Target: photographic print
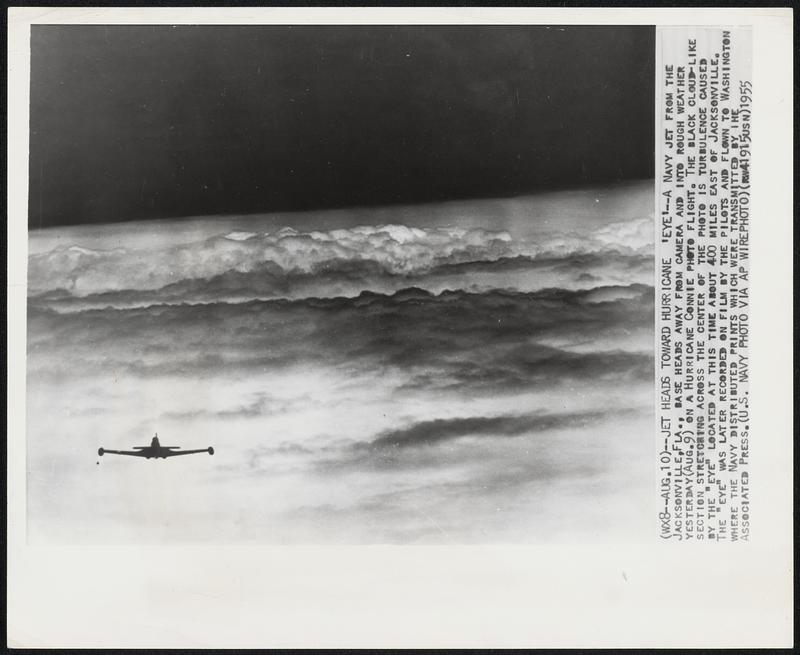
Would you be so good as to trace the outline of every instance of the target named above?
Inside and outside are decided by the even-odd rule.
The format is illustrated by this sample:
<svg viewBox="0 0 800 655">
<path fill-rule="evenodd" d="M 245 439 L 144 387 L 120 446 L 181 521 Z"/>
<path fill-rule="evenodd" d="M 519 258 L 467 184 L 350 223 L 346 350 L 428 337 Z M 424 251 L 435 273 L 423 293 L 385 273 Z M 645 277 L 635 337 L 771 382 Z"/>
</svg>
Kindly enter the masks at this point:
<svg viewBox="0 0 800 655">
<path fill-rule="evenodd" d="M 654 28 L 649 26 L 59 25 L 31 25 L 26 438 L 28 540 L 32 543 L 498 544 L 639 540 L 653 534 L 654 314 Z"/>
</svg>

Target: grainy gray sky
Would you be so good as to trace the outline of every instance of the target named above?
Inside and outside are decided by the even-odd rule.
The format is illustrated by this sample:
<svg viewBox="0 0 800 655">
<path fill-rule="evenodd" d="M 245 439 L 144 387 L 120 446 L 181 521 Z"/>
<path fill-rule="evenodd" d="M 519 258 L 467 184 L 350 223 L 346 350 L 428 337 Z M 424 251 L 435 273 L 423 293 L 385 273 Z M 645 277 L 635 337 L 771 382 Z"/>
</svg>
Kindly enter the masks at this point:
<svg viewBox="0 0 800 655">
<path fill-rule="evenodd" d="M 201 215 L 288 211 L 511 196 L 553 189 L 653 177 L 653 80 L 654 30 L 648 27 L 436 26 L 38 26 L 32 27 L 30 202 L 30 227 Z"/>
</svg>

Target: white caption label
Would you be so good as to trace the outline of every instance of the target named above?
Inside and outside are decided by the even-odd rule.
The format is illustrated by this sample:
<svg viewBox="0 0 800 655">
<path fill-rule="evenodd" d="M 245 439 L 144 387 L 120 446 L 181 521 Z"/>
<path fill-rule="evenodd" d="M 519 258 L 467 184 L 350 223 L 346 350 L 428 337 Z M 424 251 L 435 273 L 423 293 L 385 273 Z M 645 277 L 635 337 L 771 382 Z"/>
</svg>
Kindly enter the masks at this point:
<svg viewBox="0 0 800 655">
<path fill-rule="evenodd" d="M 657 37 L 656 128 L 656 332 L 657 438 L 659 494 L 658 526 L 660 538 L 680 540 L 748 541 L 750 528 L 749 501 L 750 421 L 748 391 L 749 367 L 749 255 L 751 130 L 753 90 L 751 78 L 751 31 L 741 28 L 690 28 L 659 28 Z"/>
</svg>

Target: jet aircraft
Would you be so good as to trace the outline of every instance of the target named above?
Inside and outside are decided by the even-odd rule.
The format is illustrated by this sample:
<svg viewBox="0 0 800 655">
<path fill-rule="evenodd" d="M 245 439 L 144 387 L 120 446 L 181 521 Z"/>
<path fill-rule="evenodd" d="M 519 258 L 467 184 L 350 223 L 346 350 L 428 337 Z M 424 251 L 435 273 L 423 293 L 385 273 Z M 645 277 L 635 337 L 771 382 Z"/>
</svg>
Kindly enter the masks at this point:
<svg viewBox="0 0 800 655">
<path fill-rule="evenodd" d="M 214 454 L 214 448 L 210 447 L 206 449 L 182 450 L 177 446 L 162 446 L 159 442 L 157 432 L 149 446 L 134 446 L 132 450 L 125 451 L 105 449 L 100 447 L 98 451 L 99 456 L 106 454 L 113 454 L 149 458 L 166 458 L 174 456 L 204 453 Z"/>
</svg>

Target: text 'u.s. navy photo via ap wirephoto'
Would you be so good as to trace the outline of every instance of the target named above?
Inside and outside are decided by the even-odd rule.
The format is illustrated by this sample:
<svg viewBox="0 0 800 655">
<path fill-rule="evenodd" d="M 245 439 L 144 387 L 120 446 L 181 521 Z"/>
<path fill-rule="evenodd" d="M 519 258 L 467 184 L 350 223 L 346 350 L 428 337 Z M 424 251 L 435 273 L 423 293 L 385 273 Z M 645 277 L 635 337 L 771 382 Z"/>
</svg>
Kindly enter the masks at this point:
<svg viewBox="0 0 800 655">
<path fill-rule="evenodd" d="M 785 9 L 310 8 L 15 8 L 8 12 L 8 645 L 29 648 L 730 648 L 791 646 L 793 636 L 792 492 L 792 11 Z"/>
</svg>

